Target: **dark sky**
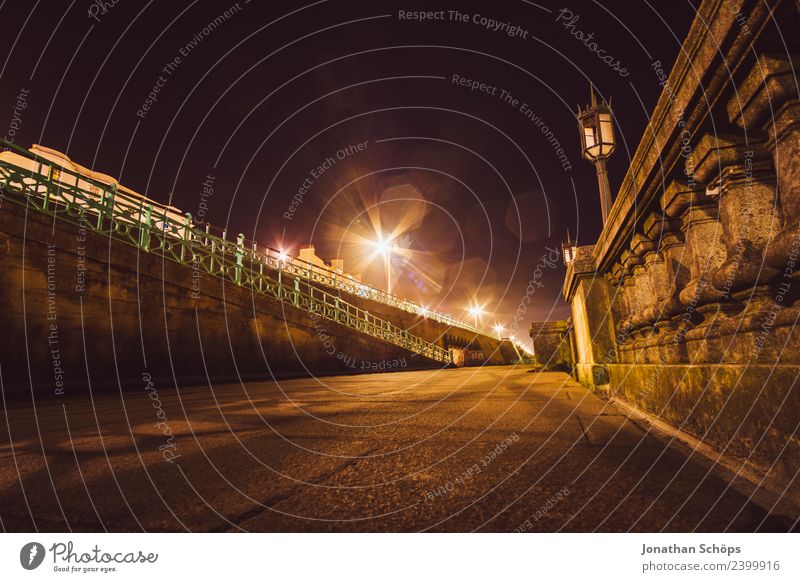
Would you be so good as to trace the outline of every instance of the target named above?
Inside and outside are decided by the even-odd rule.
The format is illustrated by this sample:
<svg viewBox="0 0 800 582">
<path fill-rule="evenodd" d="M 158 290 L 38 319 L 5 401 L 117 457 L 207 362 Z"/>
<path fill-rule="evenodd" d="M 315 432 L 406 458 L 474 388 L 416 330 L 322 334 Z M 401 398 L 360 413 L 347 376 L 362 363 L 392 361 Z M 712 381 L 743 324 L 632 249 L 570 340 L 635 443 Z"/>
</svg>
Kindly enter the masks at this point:
<svg viewBox="0 0 800 582">
<path fill-rule="evenodd" d="M 28 100 L 13 140 L 22 146 L 38 143 L 67 152 L 75 161 L 119 177 L 123 184 L 156 199 L 197 215 L 204 181 L 213 175 L 213 195 L 207 198 L 206 220 L 264 244 L 282 245 L 295 255 L 300 245 L 313 243 L 322 257 L 344 256 L 347 271 L 362 272 L 367 281 L 384 288 L 385 276 L 381 260 L 366 261 L 370 251 L 361 241 L 374 237 L 376 228 L 395 233 L 400 252 L 392 274 L 397 293 L 460 317 L 474 300 L 488 312 L 485 323 L 510 323 L 532 277 L 539 282 L 516 336 L 524 337 L 528 322 L 567 314 L 559 295 L 564 267 L 549 268 L 547 247 L 558 248 L 568 228 L 581 244 L 594 243 L 601 225 L 594 167 L 580 158 L 575 117 L 576 104 L 588 102 L 590 81 L 613 102 L 619 146 L 610 166 L 612 190 L 616 191 L 661 90 L 650 63 L 658 59 L 669 69 L 695 14 L 690 2 L 530 2 L 523 0 L 484 2 L 280 2 L 274 1 L 108 2 L 104 12 L 97 3 L 17 0 L 3 3 L 0 13 L 4 27 L 1 112 L 11 123 L 16 95 L 26 89 Z M 619 61 L 616 72 L 573 33 L 594 34 L 595 48 Z M 399 15 L 419 10 L 440 11 L 439 19 L 420 22 Z M 453 82 L 453 75 L 487 86 L 477 90 Z M 565 149 L 566 169 L 554 151 L 553 139 Z M 159 82 L 157 98 L 146 112 L 141 108 Z M 455 5 L 467 22 L 449 12 Z M 517 102 L 503 100 L 503 89 Z M 496 31 L 482 18 L 497 21 Z"/>
</svg>

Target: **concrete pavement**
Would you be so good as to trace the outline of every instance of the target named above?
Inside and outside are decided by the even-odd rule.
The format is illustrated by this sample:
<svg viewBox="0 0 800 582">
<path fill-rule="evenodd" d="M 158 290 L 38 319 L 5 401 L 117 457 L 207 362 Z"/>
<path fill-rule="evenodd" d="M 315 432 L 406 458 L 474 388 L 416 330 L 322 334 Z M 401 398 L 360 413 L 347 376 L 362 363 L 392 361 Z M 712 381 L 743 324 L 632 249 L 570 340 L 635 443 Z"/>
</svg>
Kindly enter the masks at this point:
<svg viewBox="0 0 800 582">
<path fill-rule="evenodd" d="M 574 531 L 744 531 L 785 529 L 792 526 L 784 517 L 768 514 L 679 447 L 669 446 L 611 404 L 595 396 L 561 372 L 538 373 L 524 367 L 487 367 L 347 376 L 169 390 L 144 377 L 141 389 L 72 399 L 38 401 L 35 408 L 28 403 L 6 403 L 0 421 L 0 518 L 6 531 Z"/>
</svg>

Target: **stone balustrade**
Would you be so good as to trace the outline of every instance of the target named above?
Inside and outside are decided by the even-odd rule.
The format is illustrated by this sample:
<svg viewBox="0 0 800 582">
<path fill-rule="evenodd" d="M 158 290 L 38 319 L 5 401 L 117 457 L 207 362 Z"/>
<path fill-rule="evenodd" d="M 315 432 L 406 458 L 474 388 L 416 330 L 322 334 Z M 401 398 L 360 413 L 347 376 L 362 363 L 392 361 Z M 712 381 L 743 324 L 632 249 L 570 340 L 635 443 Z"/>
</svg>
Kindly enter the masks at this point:
<svg viewBox="0 0 800 582">
<path fill-rule="evenodd" d="M 798 4 L 775 1 L 742 3 L 750 28 L 744 32 L 727 4 L 705 0 L 669 78 L 670 94 L 665 91 L 654 111 L 650 128 L 638 147 L 597 244 L 581 248 L 567 271 L 563 292 L 571 306 L 576 375 L 584 383 L 625 400 L 779 478 L 792 476 L 800 467 L 800 444 L 795 433 L 800 414 L 800 390 L 794 386 L 800 375 L 800 179 L 800 104 L 797 81 L 800 55 L 790 57 L 775 44 L 774 17 L 786 28 L 800 29 Z M 800 37 L 789 41 L 789 50 L 800 52 Z"/>
</svg>

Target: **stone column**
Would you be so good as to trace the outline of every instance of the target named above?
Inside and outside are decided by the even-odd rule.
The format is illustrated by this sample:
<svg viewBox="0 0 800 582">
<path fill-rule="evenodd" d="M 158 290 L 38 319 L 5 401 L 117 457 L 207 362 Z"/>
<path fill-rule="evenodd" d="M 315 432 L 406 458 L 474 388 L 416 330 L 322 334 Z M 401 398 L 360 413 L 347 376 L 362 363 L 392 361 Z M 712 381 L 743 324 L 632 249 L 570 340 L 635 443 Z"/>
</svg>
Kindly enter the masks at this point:
<svg viewBox="0 0 800 582">
<path fill-rule="evenodd" d="M 540 365 L 547 369 L 571 371 L 573 366 L 572 357 L 572 352 L 569 335 L 571 326 L 567 320 L 560 320 L 551 322 L 532 322 L 530 328 L 530 335 L 533 341 L 534 355 L 536 364 Z"/>
<path fill-rule="evenodd" d="M 772 156 L 776 177 L 777 194 L 783 214 L 783 224 L 767 252 L 767 263 L 778 271 L 776 283 L 775 299 L 784 308 L 777 318 L 779 323 L 790 324 L 794 322 L 800 310 L 796 302 L 800 291 L 800 162 L 800 102 L 796 82 L 799 72 L 785 56 L 761 55 L 751 70 L 738 87 L 736 95 L 728 102 L 728 117 L 749 135 L 762 131 L 768 136 L 764 145 Z M 795 66 L 800 60 L 800 55 L 793 55 Z M 784 309 L 792 304 L 792 309 Z"/>
<path fill-rule="evenodd" d="M 800 361 L 800 337 L 796 323 L 800 310 L 800 184 L 800 103 L 796 81 L 799 72 L 796 68 L 800 55 L 793 55 L 794 68 L 786 55 L 761 55 L 737 88 L 737 92 L 728 104 L 728 117 L 749 135 L 760 131 L 766 134 L 765 146 L 772 156 L 776 178 L 776 189 L 783 215 L 783 224 L 767 251 L 767 263 L 778 271 L 774 285 L 775 308 L 765 315 L 761 331 L 756 339 L 757 350 L 767 357 L 775 356 L 785 363 Z"/>
<path fill-rule="evenodd" d="M 642 234 L 636 234 L 631 241 L 631 254 L 637 258 L 636 263 L 632 265 L 632 270 L 636 296 L 636 311 L 632 315 L 631 322 L 634 329 L 639 330 L 647 326 L 649 322 L 646 314 L 656 299 L 652 283 L 651 271 L 655 259 L 653 255 L 657 250 L 657 244 L 652 240 Z"/>
<path fill-rule="evenodd" d="M 663 303 L 666 291 L 666 273 L 664 260 L 659 248 L 660 235 L 658 225 L 662 218 L 660 214 L 651 214 L 645 221 L 643 226 L 645 234 L 637 234 L 632 241 L 632 253 L 641 259 L 641 263 L 634 267 L 635 292 L 638 300 L 637 310 L 632 320 L 633 327 L 636 331 L 634 346 L 637 352 L 636 362 L 645 363 L 659 363 L 658 345 L 660 341 L 658 334 L 659 330 L 655 325 L 660 316 L 659 306 Z"/>
<path fill-rule="evenodd" d="M 747 329 L 753 320 L 759 320 L 774 302 L 770 284 L 778 272 L 765 262 L 768 246 L 781 225 L 781 216 L 776 197 L 772 164 L 762 143 L 751 136 L 706 135 L 697 148 L 702 158 L 697 167 L 697 178 L 709 185 L 705 193 L 719 203 L 719 216 L 726 256 L 724 262 L 711 276 L 711 284 L 726 297 L 732 297 L 746 307 L 738 319 L 727 323 L 732 332 L 744 325 Z"/>
<path fill-rule="evenodd" d="M 692 362 L 717 361 L 722 353 L 718 339 L 721 326 L 731 314 L 742 308 L 711 285 L 711 277 L 725 262 L 727 254 L 722 238 L 722 226 L 719 221 L 719 211 L 717 203 L 704 194 L 704 188 L 695 183 L 687 192 L 672 192 L 675 196 L 680 195 L 685 201 L 674 201 L 675 206 L 684 206 L 681 217 L 685 243 L 686 259 L 691 279 L 678 295 L 685 311 L 679 318 L 679 342 L 685 340 L 688 357 Z M 705 151 L 709 150 L 706 142 Z M 702 155 L 703 149 L 698 148 Z"/>
<path fill-rule="evenodd" d="M 629 338 L 629 329 L 624 322 L 631 311 L 629 297 L 631 288 L 630 281 L 630 276 L 622 262 L 617 262 L 612 269 L 608 277 L 610 298 L 613 317 L 616 323 L 614 339 L 617 347 L 620 362 L 628 362 L 628 357 L 632 356 Z"/>
<path fill-rule="evenodd" d="M 778 196 L 786 219 L 783 228 L 777 236 L 768 258 L 771 265 L 782 272 L 787 266 L 787 258 L 798 250 L 796 242 L 800 231 L 800 133 L 800 101 L 795 80 L 800 73 L 785 56 L 774 56 L 762 55 L 750 72 L 737 89 L 737 93 L 728 104 L 728 113 L 730 120 L 740 126 L 751 136 L 761 130 L 766 131 L 768 138 L 765 145 L 772 155 L 777 176 Z M 800 262 L 790 266 L 794 278 L 800 277 Z"/>
<path fill-rule="evenodd" d="M 577 247 L 576 257 L 568 267 L 563 291 L 566 300 L 571 306 L 577 360 L 575 367 L 578 378 L 584 384 L 603 390 L 608 389 L 608 376 L 607 365 L 617 362 L 618 357 L 614 334 L 614 325 L 607 279 L 597 274 L 592 253 L 593 246 Z"/>
<path fill-rule="evenodd" d="M 629 267 L 623 265 L 624 273 L 619 286 L 619 290 L 623 299 L 625 309 L 623 318 L 617 327 L 616 334 L 616 342 L 620 351 L 622 361 L 632 364 L 635 360 L 635 344 L 632 332 L 631 318 L 635 314 L 636 306 L 636 299 L 634 279 Z"/>
<path fill-rule="evenodd" d="M 683 307 L 678 296 L 679 291 L 688 280 L 688 272 L 679 268 L 680 256 L 684 249 L 683 238 L 679 221 L 670 219 L 660 213 L 652 213 L 643 224 L 645 234 L 653 243 L 653 248 L 646 253 L 644 258 L 651 290 L 652 302 L 642 315 L 649 330 L 650 340 L 647 347 L 646 362 L 660 364 L 677 363 L 683 350 L 675 348 L 674 335 L 678 327 L 673 317 L 682 311 Z"/>
<path fill-rule="evenodd" d="M 621 260 L 624 275 L 621 282 L 623 294 L 625 298 L 626 312 L 620 324 L 621 329 L 625 335 L 628 341 L 632 341 L 635 328 L 635 320 L 641 306 L 640 296 L 638 295 L 635 274 L 635 269 L 643 263 L 642 258 L 629 249 L 622 253 Z"/>
<path fill-rule="evenodd" d="M 681 301 L 680 294 L 692 280 L 690 254 L 687 249 L 683 218 L 689 208 L 701 202 L 696 190 L 681 182 L 673 180 L 666 188 L 661 198 L 661 207 L 664 217 L 661 247 L 664 255 L 668 282 L 668 293 L 661 308 L 662 318 L 659 324 L 663 332 L 662 348 L 663 356 L 667 363 L 685 363 L 689 362 L 685 342 L 685 334 L 700 319 L 687 311 L 687 306 Z"/>
</svg>

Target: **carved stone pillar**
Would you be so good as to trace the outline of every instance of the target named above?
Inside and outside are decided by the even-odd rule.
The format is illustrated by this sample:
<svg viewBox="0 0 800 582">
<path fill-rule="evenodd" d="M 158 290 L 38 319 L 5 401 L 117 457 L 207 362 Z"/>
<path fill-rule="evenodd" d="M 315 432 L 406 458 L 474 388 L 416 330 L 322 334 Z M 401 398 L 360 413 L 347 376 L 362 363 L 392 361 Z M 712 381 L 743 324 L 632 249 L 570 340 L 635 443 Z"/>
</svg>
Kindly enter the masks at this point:
<svg viewBox="0 0 800 582">
<path fill-rule="evenodd" d="M 692 280 L 690 254 L 687 248 L 683 220 L 683 216 L 691 206 L 705 202 L 704 198 L 697 191 L 685 183 L 673 180 L 665 189 L 661 199 L 661 208 L 667 221 L 662 243 L 670 286 L 670 295 L 662 308 L 664 333 L 663 350 L 668 362 L 681 363 L 688 362 L 688 355 L 685 344 L 685 335 L 701 318 L 689 312 L 679 296 Z"/>
<path fill-rule="evenodd" d="M 654 213 L 645 220 L 643 227 L 645 234 L 652 243 L 652 248 L 645 253 L 644 259 L 649 279 L 653 297 L 653 303 L 645 310 L 644 319 L 647 325 L 655 326 L 660 331 L 659 324 L 670 317 L 664 313 L 664 307 L 672 294 L 672 282 L 669 278 L 664 253 L 663 241 L 666 235 L 665 228 L 667 221 L 663 215 Z"/>
<path fill-rule="evenodd" d="M 639 331 L 637 335 L 642 336 L 649 324 L 647 313 L 656 299 L 652 285 L 651 269 L 655 259 L 648 260 L 648 257 L 657 251 L 657 244 L 642 234 L 636 234 L 631 242 L 631 254 L 637 258 L 632 265 L 633 282 L 635 291 L 635 310 L 631 318 L 632 329 Z"/>
<path fill-rule="evenodd" d="M 627 272 L 621 281 L 619 289 L 625 303 L 627 316 L 618 327 L 617 334 L 617 342 L 624 362 L 632 364 L 635 360 L 635 348 L 632 330 L 631 318 L 636 310 L 636 292 L 633 277 L 631 273 Z"/>
<path fill-rule="evenodd" d="M 779 271 L 773 288 L 777 308 L 764 316 L 762 330 L 756 339 L 758 350 L 763 357 L 776 357 L 785 363 L 800 361 L 800 334 L 796 324 L 800 311 L 800 199 L 800 102 L 796 82 L 800 55 L 792 55 L 792 61 L 785 55 L 761 55 L 750 71 L 737 88 L 737 94 L 728 102 L 728 114 L 730 119 L 749 134 L 761 131 L 766 135 L 765 146 L 772 156 L 776 178 L 776 188 L 783 215 L 782 229 L 776 234 L 767 254 L 767 263 Z"/>
<path fill-rule="evenodd" d="M 643 236 L 635 235 L 628 250 L 625 255 L 625 266 L 627 273 L 623 285 L 624 292 L 628 299 L 629 313 L 623 325 L 627 332 L 628 362 L 633 363 L 644 363 L 642 348 L 646 345 L 646 338 L 642 328 L 644 324 L 642 316 L 644 311 L 648 306 L 647 298 L 649 293 L 644 265 L 643 252 Z"/>
<path fill-rule="evenodd" d="M 624 251 L 618 262 L 614 266 L 608 279 L 610 284 L 612 310 L 616 324 L 614 340 L 618 350 L 620 362 L 629 363 L 633 361 L 632 343 L 630 339 L 630 328 L 629 319 L 634 310 L 633 305 L 633 291 L 632 278 L 625 265 L 625 260 L 630 251 Z"/>
<path fill-rule="evenodd" d="M 681 318 L 682 329 L 680 333 L 685 337 L 688 356 L 692 362 L 717 361 L 723 355 L 718 339 L 720 327 L 730 315 L 741 310 L 741 306 L 714 288 L 711 282 L 712 276 L 723 264 L 727 257 L 726 247 L 722 239 L 722 226 L 719 221 L 718 204 L 703 194 L 701 188 L 696 188 L 682 215 L 682 228 L 684 235 L 687 260 L 691 278 L 679 295 L 685 310 Z M 709 143 L 701 141 L 703 147 L 696 150 L 702 161 L 709 151 Z M 698 314 L 703 319 L 692 328 Z"/>
<path fill-rule="evenodd" d="M 648 352 L 648 362 L 660 364 L 678 363 L 685 360 L 685 349 L 682 342 L 675 342 L 679 325 L 673 318 L 684 310 L 679 298 L 679 292 L 689 280 L 688 270 L 682 266 L 681 261 L 684 251 L 684 240 L 680 222 L 659 213 L 653 213 L 646 219 L 643 226 L 645 233 L 655 244 L 654 249 L 645 254 L 645 262 L 648 267 L 650 283 L 654 299 L 653 304 L 645 312 L 645 319 L 651 327 L 651 348 Z"/>
<path fill-rule="evenodd" d="M 769 264 L 795 280 L 800 278 L 800 261 L 792 261 L 791 256 L 797 258 L 800 235 L 800 138 L 800 101 L 795 80 L 800 71 L 794 69 L 786 56 L 774 56 L 762 55 L 738 88 L 736 96 L 728 102 L 728 114 L 730 119 L 750 134 L 763 130 L 767 135 L 766 146 L 772 155 L 777 178 L 777 190 L 785 221 L 781 232 L 777 235 L 768 255 Z M 793 55 L 793 60 L 797 64 L 800 55 Z"/>
<path fill-rule="evenodd" d="M 625 344 L 630 342 L 633 324 L 632 322 L 638 308 L 638 303 L 634 284 L 633 273 L 633 267 L 639 263 L 640 259 L 628 249 L 622 252 L 620 259 L 621 267 L 621 272 L 619 290 L 622 298 L 621 305 L 623 309 L 623 314 L 618 326 L 618 335 L 623 335 Z"/>
<path fill-rule="evenodd" d="M 774 303 L 773 292 L 770 285 L 778 272 L 765 262 L 767 250 L 781 223 L 781 215 L 775 192 L 772 165 L 762 143 L 751 136 L 706 135 L 700 142 L 697 149 L 701 156 L 696 175 L 703 182 L 709 184 L 705 194 L 719 203 L 719 216 L 726 256 L 722 264 L 711 276 L 711 284 L 727 298 L 731 297 L 745 306 L 743 313 L 733 321 L 725 323 L 731 333 L 754 325 L 759 325 L 764 313 L 768 312 Z"/>
<path fill-rule="evenodd" d="M 625 361 L 623 353 L 626 349 L 627 334 L 623 328 L 622 323 L 623 319 L 626 318 L 629 311 L 627 293 L 623 286 L 622 282 L 625 276 L 625 269 L 621 262 L 617 262 L 611 269 L 608 276 L 611 307 L 614 320 L 616 324 L 614 332 L 614 340 L 620 355 L 620 361 Z"/>
</svg>

